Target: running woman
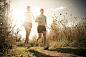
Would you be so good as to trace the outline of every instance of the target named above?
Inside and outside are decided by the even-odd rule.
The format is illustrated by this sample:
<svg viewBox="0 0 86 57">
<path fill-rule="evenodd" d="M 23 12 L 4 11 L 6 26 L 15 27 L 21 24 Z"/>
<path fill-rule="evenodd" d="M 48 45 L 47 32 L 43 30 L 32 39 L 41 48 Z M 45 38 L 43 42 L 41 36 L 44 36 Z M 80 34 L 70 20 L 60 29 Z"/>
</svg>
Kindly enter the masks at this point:
<svg viewBox="0 0 86 57">
<path fill-rule="evenodd" d="M 47 25 L 46 16 L 44 14 L 44 10 L 42 9 L 40 9 L 40 12 L 41 14 L 37 16 L 36 20 L 34 21 L 37 22 L 38 22 L 38 26 L 37 29 L 39 37 L 38 36 L 37 43 L 38 41 L 41 37 L 42 32 L 43 33 L 44 41 L 44 50 L 48 49 L 48 46 L 46 46 L 46 29 L 45 25 Z"/>
<path fill-rule="evenodd" d="M 28 48 L 32 46 L 28 43 L 29 41 L 29 36 L 31 31 L 32 25 L 32 18 L 35 19 L 33 14 L 31 10 L 30 11 L 30 6 L 27 6 L 27 12 L 24 12 L 25 20 L 24 24 L 22 25 L 25 27 L 26 33 L 26 38 L 24 44 L 24 46 L 28 46 L 26 47 Z"/>
</svg>

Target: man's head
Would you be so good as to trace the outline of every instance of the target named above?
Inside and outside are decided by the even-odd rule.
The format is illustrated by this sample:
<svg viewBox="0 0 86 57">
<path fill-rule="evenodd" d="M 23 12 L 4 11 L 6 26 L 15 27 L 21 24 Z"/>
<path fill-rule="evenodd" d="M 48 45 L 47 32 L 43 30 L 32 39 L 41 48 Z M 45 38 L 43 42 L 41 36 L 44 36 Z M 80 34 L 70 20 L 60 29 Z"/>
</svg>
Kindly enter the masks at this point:
<svg viewBox="0 0 86 57">
<path fill-rule="evenodd" d="M 44 12 L 44 10 L 42 9 L 40 9 L 40 13 L 43 14 Z"/>
<path fill-rule="evenodd" d="M 27 10 L 30 10 L 30 6 L 27 6 Z"/>
</svg>

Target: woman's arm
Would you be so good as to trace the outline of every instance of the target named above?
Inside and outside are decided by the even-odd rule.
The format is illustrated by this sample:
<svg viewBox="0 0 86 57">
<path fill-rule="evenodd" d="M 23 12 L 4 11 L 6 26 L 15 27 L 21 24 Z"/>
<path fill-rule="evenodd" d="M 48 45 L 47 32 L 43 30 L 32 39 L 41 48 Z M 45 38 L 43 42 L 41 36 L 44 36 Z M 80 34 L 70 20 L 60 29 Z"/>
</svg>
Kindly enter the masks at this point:
<svg viewBox="0 0 86 57">
<path fill-rule="evenodd" d="M 35 18 L 32 11 L 31 11 L 33 19 L 35 19 Z"/>
</svg>

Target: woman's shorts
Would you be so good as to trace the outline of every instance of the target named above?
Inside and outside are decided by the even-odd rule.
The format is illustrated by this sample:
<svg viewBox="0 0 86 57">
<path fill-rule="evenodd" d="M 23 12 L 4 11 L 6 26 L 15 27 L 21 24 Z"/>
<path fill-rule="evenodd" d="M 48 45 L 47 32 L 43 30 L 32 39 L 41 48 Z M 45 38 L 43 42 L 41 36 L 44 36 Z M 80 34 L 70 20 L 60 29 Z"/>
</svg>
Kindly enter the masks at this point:
<svg viewBox="0 0 86 57">
<path fill-rule="evenodd" d="M 28 22 L 24 22 L 24 26 L 29 26 L 27 27 L 32 28 L 32 23 Z"/>
<path fill-rule="evenodd" d="M 46 31 L 46 27 L 44 26 L 39 25 L 37 28 L 38 33 L 43 33 L 41 32 Z"/>
</svg>

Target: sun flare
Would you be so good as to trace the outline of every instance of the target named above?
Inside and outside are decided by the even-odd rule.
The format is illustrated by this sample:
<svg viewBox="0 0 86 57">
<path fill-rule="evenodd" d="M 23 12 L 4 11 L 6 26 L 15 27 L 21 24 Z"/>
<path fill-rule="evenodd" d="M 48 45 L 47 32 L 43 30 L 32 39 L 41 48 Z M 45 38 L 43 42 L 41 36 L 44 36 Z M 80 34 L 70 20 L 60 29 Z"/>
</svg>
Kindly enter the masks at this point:
<svg viewBox="0 0 86 57">
<path fill-rule="evenodd" d="M 18 9 L 16 10 L 15 8 L 12 13 L 12 16 L 14 16 L 15 17 L 14 20 L 16 20 L 16 21 L 14 21 L 14 24 L 16 22 L 17 24 L 16 28 L 20 28 L 22 31 L 19 32 L 19 34 L 21 34 L 22 35 L 22 37 L 25 37 L 26 35 L 24 26 L 22 24 L 24 23 L 25 20 L 24 12 L 28 12 L 23 9 L 23 10 Z M 36 8 L 36 9 L 31 9 L 35 18 L 35 19 L 32 19 L 32 29 L 31 29 L 30 40 L 33 35 L 39 35 L 37 34 L 37 26 L 38 26 L 38 23 L 35 23 L 35 20 L 38 15 L 40 15 L 40 9 L 39 8 Z M 47 19 L 48 22 L 47 22 L 47 26 L 49 26 L 49 24 L 51 24 L 52 22 L 50 19 Z M 47 30 L 49 31 L 48 29 Z M 17 22 L 16 21 L 17 21 Z M 21 26 L 22 25 L 22 26 Z"/>
<path fill-rule="evenodd" d="M 15 16 L 15 21 L 16 19 L 19 24 L 21 23 L 21 20 L 23 24 L 25 20 L 24 12 L 27 12 L 24 10 L 13 10 L 12 15 L 13 16 Z M 35 18 L 40 14 L 40 13 L 39 9 L 31 9 Z"/>
</svg>

